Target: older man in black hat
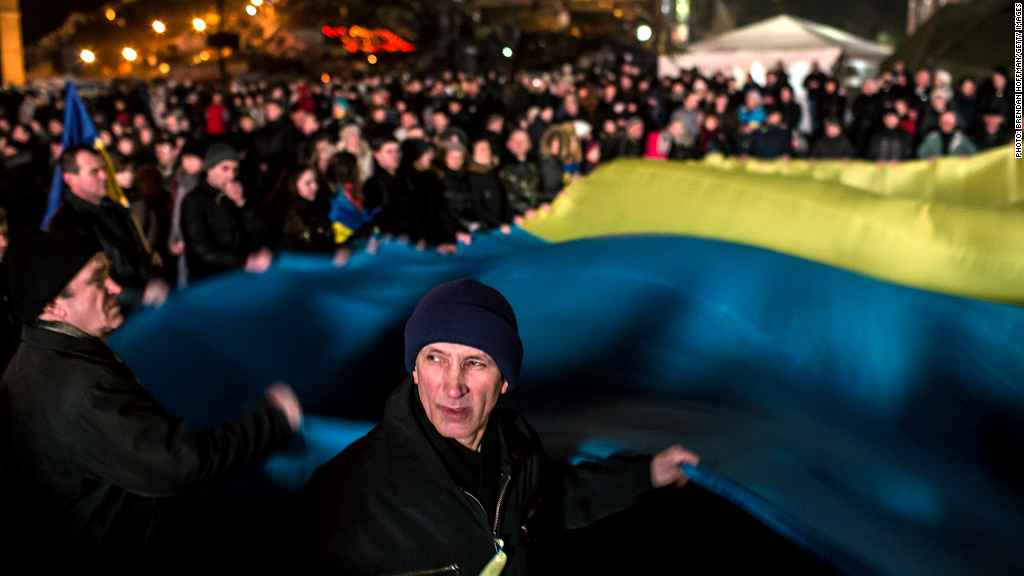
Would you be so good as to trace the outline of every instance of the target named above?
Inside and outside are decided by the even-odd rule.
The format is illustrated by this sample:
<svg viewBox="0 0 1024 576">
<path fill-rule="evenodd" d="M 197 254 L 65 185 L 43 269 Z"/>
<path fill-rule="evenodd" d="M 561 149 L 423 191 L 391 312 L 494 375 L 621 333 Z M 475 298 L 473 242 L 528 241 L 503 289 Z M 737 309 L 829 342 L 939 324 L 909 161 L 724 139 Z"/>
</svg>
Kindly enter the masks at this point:
<svg viewBox="0 0 1024 576">
<path fill-rule="evenodd" d="M 225 143 L 216 143 L 207 150 L 204 161 L 204 172 L 196 189 L 186 195 L 181 204 L 181 227 L 189 280 L 193 281 L 234 269 L 244 267 L 247 271 L 261 272 L 266 270 L 271 260 L 271 252 L 260 245 L 263 233 L 262 221 L 236 178 L 239 162 L 238 152 Z"/>
<path fill-rule="evenodd" d="M 296 535 L 313 572 L 356 574 L 527 574 L 537 572 L 537 532 L 546 514 L 558 514 L 557 504 L 540 505 L 545 459 L 537 434 L 515 410 L 494 407 L 499 397 L 518 383 L 524 353 L 513 308 L 499 292 L 474 280 L 457 280 L 434 287 L 419 303 L 405 328 L 405 363 L 412 376 L 390 395 L 382 423 L 316 472 L 301 496 L 296 515 Z M 572 468 L 565 480 L 561 516 L 565 526 L 580 527 L 632 505 L 643 491 L 685 482 L 680 463 L 697 463 L 697 456 L 674 445 L 652 458 L 613 459 L 587 470 Z"/>
<path fill-rule="evenodd" d="M 233 422 L 201 432 L 163 410 L 139 383 L 133 373 L 105 343 L 106 336 L 124 321 L 115 297 L 121 289 L 109 276 L 110 265 L 97 243 L 70 233 L 24 230 L 14 237 L 6 257 L 10 270 L 10 284 L 16 312 L 25 323 L 22 341 L 0 384 L 0 451 L 3 471 L 17 487 L 4 496 L 19 498 L 25 513 L 19 518 L 32 552 L 47 552 L 33 562 L 50 560 L 90 572 L 150 572 L 165 565 L 161 524 L 161 498 L 201 489 L 251 469 L 270 452 L 285 445 L 301 420 L 301 407 L 288 386 L 277 383 L 266 390 L 267 401 Z"/>
</svg>

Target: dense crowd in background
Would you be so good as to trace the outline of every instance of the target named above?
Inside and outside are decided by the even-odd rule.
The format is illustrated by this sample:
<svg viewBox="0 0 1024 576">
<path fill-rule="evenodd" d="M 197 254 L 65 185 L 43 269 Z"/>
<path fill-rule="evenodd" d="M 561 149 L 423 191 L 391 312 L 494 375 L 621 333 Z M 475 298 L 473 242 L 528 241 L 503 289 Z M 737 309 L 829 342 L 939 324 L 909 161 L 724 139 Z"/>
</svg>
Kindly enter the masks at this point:
<svg viewBox="0 0 1024 576">
<path fill-rule="evenodd" d="M 112 276 L 125 288 L 119 297 L 126 311 L 163 300 L 168 288 L 233 269 L 263 270 L 277 251 L 323 252 L 342 265 L 355 247 L 373 252 L 381 242 L 395 239 L 448 254 L 471 242 L 474 234 L 510 226 L 547 208 L 569 182 L 591 173 L 599 164 L 624 156 L 668 160 L 700 159 L 709 154 L 760 158 L 865 159 L 882 163 L 942 156 L 964 156 L 1009 143 L 1012 109 L 1006 71 L 997 67 L 987 77 L 954 79 L 944 71 L 908 70 L 900 63 L 851 89 L 815 66 L 802 83 L 800 104 L 782 66 L 766 71 L 764 83 L 719 72 L 682 71 L 678 77 L 660 78 L 627 62 L 584 69 L 562 68 L 553 72 L 473 75 L 448 70 L 431 77 L 404 75 L 281 81 L 233 81 L 229 84 L 181 82 L 169 79 L 82 85 L 81 93 L 130 205 L 126 209 L 98 199 L 91 208 L 68 195 L 49 227 L 96 233 L 112 262 Z M 60 87 L 0 92 L 0 202 L 11 230 L 41 225 L 56 167 L 85 190 L 91 154 L 62 149 L 64 92 Z M 94 173 L 93 188 L 104 179 L 101 169 Z"/>
</svg>

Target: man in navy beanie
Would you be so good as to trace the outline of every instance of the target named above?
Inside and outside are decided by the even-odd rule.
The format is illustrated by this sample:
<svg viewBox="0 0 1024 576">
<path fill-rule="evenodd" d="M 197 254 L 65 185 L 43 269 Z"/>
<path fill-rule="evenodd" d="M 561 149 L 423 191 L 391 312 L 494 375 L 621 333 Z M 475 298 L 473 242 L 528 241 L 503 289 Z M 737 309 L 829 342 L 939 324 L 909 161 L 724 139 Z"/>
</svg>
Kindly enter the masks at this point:
<svg viewBox="0 0 1024 576">
<path fill-rule="evenodd" d="M 419 303 L 405 327 L 405 365 L 412 375 L 390 395 L 382 423 L 318 470 L 300 496 L 295 515 L 295 538 L 310 571 L 352 574 L 530 574 L 538 571 L 538 535 L 547 515 L 555 515 L 565 527 L 578 528 L 631 506 L 646 490 L 686 482 L 678 466 L 684 462 L 697 463 L 698 457 L 677 445 L 653 456 L 611 460 L 588 469 L 572 468 L 562 480 L 562 503 L 542 503 L 541 488 L 545 481 L 545 457 L 537 434 L 514 409 L 494 408 L 500 396 L 519 384 L 523 355 L 517 320 L 510 304 L 497 290 L 469 278 L 436 285 Z"/>
</svg>

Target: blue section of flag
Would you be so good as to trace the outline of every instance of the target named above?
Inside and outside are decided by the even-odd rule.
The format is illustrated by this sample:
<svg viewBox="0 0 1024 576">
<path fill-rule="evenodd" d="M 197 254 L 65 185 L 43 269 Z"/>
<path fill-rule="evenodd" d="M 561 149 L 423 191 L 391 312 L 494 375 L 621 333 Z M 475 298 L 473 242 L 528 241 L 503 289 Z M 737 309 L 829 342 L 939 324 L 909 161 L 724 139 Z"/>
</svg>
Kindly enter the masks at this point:
<svg viewBox="0 0 1024 576">
<path fill-rule="evenodd" d="M 748 246 L 695 238 L 630 236 L 548 244 L 515 228 L 511 235 L 480 235 L 454 255 L 444 256 L 396 241 L 385 242 L 374 256 L 357 251 L 345 267 L 335 268 L 327 256 L 285 255 L 263 275 L 232 273 L 174 294 L 162 308 L 137 314 L 112 336 L 111 344 L 167 410 L 203 427 L 240 415 L 273 380 L 291 383 L 308 411 L 324 418 L 302 432 L 306 438 L 264 472 L 265 489 L 295 489 L 312 470 L 380 417 L 388 390 L 405 379 L 403 327 L 419 299 L 437 283 L 469 276 L 500 289 L 515 309 L 525 350 L 521 384 L 501 401 L 521 411 L 539 432 L 548 454 L 556 458 L 621 449 L 651 453 L 678 442 L 702 456 L 693 480 L 728 498 L 783 535 L 850 572 L 944 575 L 1024 573 L 1024 330 L 1024 309 L 893 285 L 817 263 Z"/>
<path fill-rule="evenodd" d="M 93 146 L 97 138 L 97 133 L 90 116 L 73 84 L 69 80 L 66 84 L 67 95 L 65 101 L 64 130 L 62 141 L 62 149 L 66 149 L 70 146 L 79 145 L 86 145 Z M 59 164 L 55 171 L 47 203 L 46 211 L 40 227 L 45 230 L 51 218 L 56 211 L 63 199 L 66 189 Z"/>
</svg>

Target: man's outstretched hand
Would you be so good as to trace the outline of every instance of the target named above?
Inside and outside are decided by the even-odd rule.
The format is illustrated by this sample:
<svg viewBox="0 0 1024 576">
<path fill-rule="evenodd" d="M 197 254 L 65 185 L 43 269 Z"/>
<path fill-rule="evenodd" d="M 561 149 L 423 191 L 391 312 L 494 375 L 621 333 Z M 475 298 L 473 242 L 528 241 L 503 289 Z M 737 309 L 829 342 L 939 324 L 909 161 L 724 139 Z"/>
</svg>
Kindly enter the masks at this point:
<svg viewBox="0 0 1024 576">
<path fill-rule="evenodd" d="M 268 402 L 283 413 L 286 417 L 290 427 L 293 432 L 298 429 L 302 418 L 302 409 L 298 399 L 291 387 L 286 384 L 280 382 L 276 382 L 267 388 L 265 392 Z"/>
<path fill-rule="evenodd" d="M 674 483 L 678 487 L 682 487 L 688 480 L 681 470 L 679 465 L 686 463 L 694 465 L 698 464 L 700 457 L 677 444 L 669 447 L 654 456 L 651 462 L 651 477 L 652 485 L 657 489 Z"/>
</svg>

